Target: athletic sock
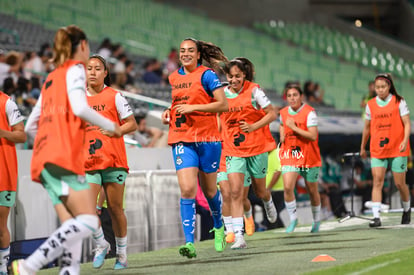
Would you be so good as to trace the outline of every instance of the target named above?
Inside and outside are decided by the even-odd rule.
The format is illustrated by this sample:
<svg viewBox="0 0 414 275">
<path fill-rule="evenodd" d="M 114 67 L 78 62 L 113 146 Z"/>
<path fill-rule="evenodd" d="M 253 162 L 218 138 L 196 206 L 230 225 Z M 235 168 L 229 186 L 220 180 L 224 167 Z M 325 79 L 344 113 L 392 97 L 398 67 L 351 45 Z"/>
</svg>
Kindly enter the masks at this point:
<svg viewBox="0 0 414 275">
<path fill-rule="evenodd" d="M 71 275 L 80 274 L 80 264 L 82 248 L 82 244 L 83 240 L 82 239 L 78 239 L 77 241 L 73 243 L 73 245 L 69 247 L 64 249 L 61 259 L 61 268 L 59 274 L 62 275 Z"/>
<path fill-rule="evenodd" d="M 76 245 L 76 242 L 92 235 L 93 232 L 98 228 L 99 220 L 96 215 L 82 214 L 84 215 L 79 215 L 75 218 L 70 219 L 66 221 L 54 232 L 51 235 L 38 249 L 25 260 L 25 265 L 32 271 L 36 272 L 44 266 L 55 259 L 62 254 L 64 249 Z"/>
<path fill-rule="evenodd" d="M 314 223 L 315 222 L 319 222 L 320 220 L 321 206 L 320 204 L 317 206 L 311 206 L 311 209 Z"/>
<path fill-rule="evenodd" d="M 10 252 L 10 246 L 6 248 L 1 248 L 0 251 L 0 272 L 5 272 L 3 273 L 7 274 L 7 265 L 9 260 Z"/>
<path fill-rule="evenodd" d="M 180 211 L 183 229 L 185 237 L 186 243 L 189 242 L 194 243 L 194 239 L 195 219 L 196 215 L 195 204 L 195 199 L 187 199 L 181 198 L 180 201 Z"/>
<path fill-rule="evenodd" d="M 223 216 L 224 223 L 225 227 L 227 233 L 232 232 L 234 232 L 233 227 L 233 225 L 232 216 Z"/>
<path fill-rule="evenodd" d="M 267 208 L 273 207 L 271 206 L 274 204 L 271 195 L 269 201 L 266 201 L 262 199 L 262 201 Z"/>
<path fill-rule="evenodd" d="M 372 210 L 374 218 L 380 218 L 380 214 L 381 202 L 372 202 Z"/>
<path fill-rule="evenodd" d="M 116 254 L 119 255 L 125 255 L 125 259 L 126 258 L 127 250 L 127 236 L 123 237 L 115 237 L 116 243 Z"/>
<path fill-rule="evenodd" d="M 251 204 L 249 210 L 244 212 L 244 214 L 247 219 L 251 217 L 252 215 L 252 207 Z"/>
<path fill-rule="evenodd" d="M 222 198 L 221 194 L 219 190 L 218 189 L 214 197 L 210 199 L 208 197 L 207 199 L 212 215 L 213 220 L 215 229 L 216 228 L 220 228 L 223 226 L 222 217 Z"/>
<path fill-rule="evenodd" d="M 285 200 L 285 205 L 290 218 L 290 221 L 293 221 L 297 219 L 296 202 L 296 200 L 294 200 L 290 202 L 286 202 Z"/>
<path fill-rule="evenodd" d="M 409 199 L 407 202 L 402 201 L 402 205 L 405 213 L 406 212 L 411 208 L 411 203 Z"/>
<path fill-rule="evenodd" d="M 95 241 L 98 247 L 103 247 L 107 246 L 107 241 L 105 240 L 103 230 L 101 225 L 93 234 L 93 238 Z"/>
<path fill-rule="evenodd" d="M 238 217 L 234 218 L 233 216 L 232 220 L 235 236 L 243 236 L 244 221 L 243 217 Z"/>
</svg>

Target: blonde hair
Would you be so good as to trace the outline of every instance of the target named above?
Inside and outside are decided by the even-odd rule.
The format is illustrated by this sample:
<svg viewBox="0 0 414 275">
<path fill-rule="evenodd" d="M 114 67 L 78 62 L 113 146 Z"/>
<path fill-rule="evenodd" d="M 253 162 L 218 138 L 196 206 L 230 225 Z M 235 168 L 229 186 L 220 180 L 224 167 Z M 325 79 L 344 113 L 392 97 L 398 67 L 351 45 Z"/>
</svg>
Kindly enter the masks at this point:
<svg viewBox="0 0 414 275">
<path fill-rule="evenodd" d="M 75 52 L 77 47 L 82 40 L 87 40 L 85 33 L 78 27 L 74 25 L 69 26 L 60 28 L 55 35 L 53 49 L 53 54 L 52 61 L 57 67 L 65 63 L 68 59 L 72 58 Z"/>
</svg>

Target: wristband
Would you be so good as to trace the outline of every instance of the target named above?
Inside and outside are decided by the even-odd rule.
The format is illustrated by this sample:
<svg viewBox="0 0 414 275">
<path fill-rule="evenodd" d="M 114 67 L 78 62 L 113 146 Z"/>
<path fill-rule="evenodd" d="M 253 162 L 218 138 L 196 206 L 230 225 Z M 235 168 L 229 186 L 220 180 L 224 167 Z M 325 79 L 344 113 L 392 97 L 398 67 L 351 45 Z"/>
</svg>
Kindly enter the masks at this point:
<svg viewBox="0 0 414 275">
<path fill-rule="evenodd" d="M 102 210 L 102 207 L 101 207 L 97 205 L 96 208 L 98 210 Z"/>
</svg>

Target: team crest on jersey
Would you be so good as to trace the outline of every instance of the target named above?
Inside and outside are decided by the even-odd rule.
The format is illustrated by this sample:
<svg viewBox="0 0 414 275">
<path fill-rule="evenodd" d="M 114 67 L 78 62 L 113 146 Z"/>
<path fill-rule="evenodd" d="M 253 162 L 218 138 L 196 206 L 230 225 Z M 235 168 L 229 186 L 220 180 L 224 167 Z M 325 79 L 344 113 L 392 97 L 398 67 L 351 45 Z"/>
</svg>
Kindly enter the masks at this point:
<svg viewBox="0 0 414 275">
<path fill-rule="evenodd" d="M 177 165 L 181 165 L 183 162 L 182 158 L 179 156 L 177 156 L 176 159 L 176 163 Z"/>
</svg>

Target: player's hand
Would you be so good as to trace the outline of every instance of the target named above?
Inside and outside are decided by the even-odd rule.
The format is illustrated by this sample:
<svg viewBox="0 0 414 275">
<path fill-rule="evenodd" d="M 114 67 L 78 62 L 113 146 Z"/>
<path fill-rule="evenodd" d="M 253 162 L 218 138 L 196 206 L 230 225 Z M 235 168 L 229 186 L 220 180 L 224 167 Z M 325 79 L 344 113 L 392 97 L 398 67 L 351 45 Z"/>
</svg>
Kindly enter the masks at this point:
<svg viewBox="0 0 414 275">
<path fill-rule="evenodd" d="M 404 152 L 407 148 L 407 142 L 403 141 L 400 145 L 399 147 L 399 151 L 402 152 Z"/>
<path fill-rule="evenodd" d="M 179 104 L 181 105 L 177 105 L 173 107 L 179 115 L 180 114 L 185 114 L 189 113 L 194 112 L 194 107 L 192 105 L 188 104 Z"/>
<path fill-rule="evenodd" d="M 365 149 L 363 148 L 361 148 L 360 153 L 360 157 L 364 159 L 367 157 L 367 154 Z"/>
<path fill-rule="evenodd" d="M 255 130 L 253 126 L 244 121 L 240 121 L 239 124 L 240 129 L 244 132 L 247 133 L 253 132 Z"/>
<path fill-rule="evenodd" d="M 287 118 L 286 122 L 285 122 L 288 127 L 293 130 L 296 126 L 296 124 L 293 118 Z"/>
<path fill-rule="evenodd" d="M 171 111 L 169 108 L 167 109 L 163 112 L 161 116 L 162 122 L 164 124 L 169 124 L 171 116 Z"/>
</svg>

